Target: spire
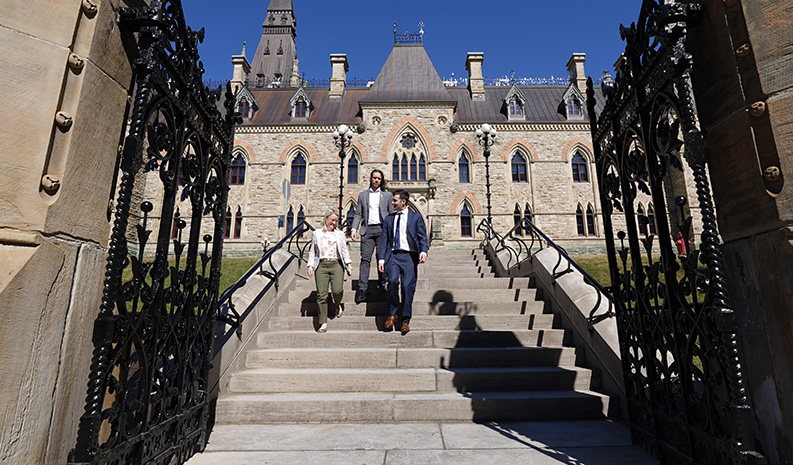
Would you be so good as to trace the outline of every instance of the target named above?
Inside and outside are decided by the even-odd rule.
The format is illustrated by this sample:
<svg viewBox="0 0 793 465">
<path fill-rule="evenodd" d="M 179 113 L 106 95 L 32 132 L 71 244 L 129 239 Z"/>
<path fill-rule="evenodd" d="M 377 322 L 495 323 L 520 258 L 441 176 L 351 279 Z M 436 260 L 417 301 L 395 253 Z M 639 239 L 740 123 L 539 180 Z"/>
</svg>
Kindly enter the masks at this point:
<svg viewBox="0 0 793 465">
<path fill-rule="evenodd" d="M 242 50 L 240 55 L 243 56 L 247 55 L 246 54 L 246 43 L 244 40 L 243 43 Z"/>
<path fill-rule="evenodd" d="M 267 13 L 263 22 L 263 32 L 254 56 L 251 60 L 252 68 L 263 75 L 261 86 L 266 86 L 274 82 L 292 82 L 293 68 L 297 56 L 295 40 L 296 36 L 296 20 L 292 0 L 271 0 L 267 9 Z"/>
</svg>

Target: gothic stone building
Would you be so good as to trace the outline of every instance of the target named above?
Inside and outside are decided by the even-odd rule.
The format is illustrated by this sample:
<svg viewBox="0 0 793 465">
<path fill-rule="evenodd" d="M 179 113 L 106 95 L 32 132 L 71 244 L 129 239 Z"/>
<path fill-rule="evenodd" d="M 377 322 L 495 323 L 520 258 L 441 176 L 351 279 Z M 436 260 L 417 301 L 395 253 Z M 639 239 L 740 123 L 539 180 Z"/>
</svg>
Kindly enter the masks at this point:
<svg viewBox="0 0 793 465">
<path fill-rule="evenodd" d="M 343 171 L 342 216 L 352 218 L 358 193 L 367 188 L 372 169 L 383 170 L 389 190 L 406 189 L 411 193 L 410 207 L 424 215 L 433 246 L 460 247 L 473 245 L 482 237 L 476 232 L 478 224 L 487 217 L 486 173 L 489 168 L 491 191 L 491 209 L 495 231 L 506 234 L 521 218 L 528 217 L 548 235 L 572 248 L 602 250 L 599 197 L 594 168 L 590 132 L 585 106 L 585 54 L 574 53 L 567 63 L 570 78 L 569 85 L 529 86 L 512 85 L 486 86 L 483 76 L 484 53 L 471 52 L 466 55 L 467 87 L 444 84 L 424 48 L 421 33 L 408 38 L 395 34 L 395 45 L 375 80 L 365 88 L 347 85 L 348 62 L 345 54 L 331 54 L 331 77 L 328 87 L 308 87 L 299 77 L 295 43 L 296 21 L 291 0 L 271 0 L 263 26 L 263 34 L 251 62 L 244 52 L 233 57 L 233 87 L 243 122 L 236 131 L 225 246 L 230 253 L 256 250 L 264 239 L 273 243 L 301 219 L 318 226 L 325 211 L 338 208 L 340 175 Z M 474 131 L 485 122 L 499 133 L 487 164 Z M 352 145 L 341 159 L 331 134 L 342 123 L 354 131 Z M 652 220 L 653 210 L 648 195 L 635 209 Z M 291 196 L 285 201 L 282 191 L 283 181 L 289 179 Z"/>
</svg>

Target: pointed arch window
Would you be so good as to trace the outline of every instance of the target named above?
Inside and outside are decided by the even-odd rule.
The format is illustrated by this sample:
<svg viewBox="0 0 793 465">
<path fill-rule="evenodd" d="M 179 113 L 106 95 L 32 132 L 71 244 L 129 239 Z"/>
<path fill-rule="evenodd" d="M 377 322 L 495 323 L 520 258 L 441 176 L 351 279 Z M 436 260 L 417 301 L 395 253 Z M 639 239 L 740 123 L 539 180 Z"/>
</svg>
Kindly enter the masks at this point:
<svg viewBox="0 0 793 465">
<path fill-rule="evenodd" d="M 227 208 L 227 211 L 225 215 L 225 221 L 224 238 L 228 240 L 231 236 L 232 226 L 232 216 L 230 208 Z"/>
<path fill-rule="evenodd" d="M 171 239 L 177 239 L 179 231 L 178 227 L 178 223 L 180 219 L 180 212 L 179 207 L 177 207 L 173 217 L 172 229 L 171 234 Z"/>
<path fill-rule="evenodd" d="M 584 215 L 582 209 L 580 205 L 577 205 L 576 216 L 577 232 L 579 236 L 586 236 L 585 223 Z"/>
<path fill-rule="evenodd" d="M 522 228 L 520 227 L 522 218 L 520 207 L 516 203 L 513 213 L 513 219 L 514 225 L 515 235 L 522 236 L 523 232 Z"/>
<path fill-rule="evenodd" d="M 287 221 L 286 226 L 287 224 L 287 233 L 293 229 L 294 225 L 294 213 L 292 208 L 290 205 L 287 215 Z"/>
<path fill-rule="evenodd" d="M 408 165 L 407 158 L 404 154 L 401 159 L 401 166 L 400 179 L 403 180 L 407 180 L 408 178 Z"/>
<path fill-rule="evenodd" d="M 467 204 L 463 204 L 463 207 L 460 214 L 461 237 L 472 237 L 472 216 Z"/>
<path fill-rule="evenodd" d="M 511 161 L 512 173 L 512 182 L 527 182 L 527 165 L 526 160 L 520 152 L 516 152 L 513 157 Z"/>
<path fill-rule="evenodd" d="M 522 106 L 520 100 L 516 98 L 509 100 L 509 115 L 511 118 L 523 116 Z"/>
<path fill-rule="evenodd" d="M 572 159 L 572 166 L 573 182 L 589 182 L 588 176 L 587 165 L 586 161 L 578 150 L 574 155 Z"/>
<path fill-rule="evenodd" d="M 426 162 L 423 154 L 419 156 L 418 167 L 418 179 L 421 180 L 426 180 Z"/>
<path fill-rule="evenodd" d="M 291 184 L 305 184 L 306 176 L 306 161 L 302 153 L 298 153 L 291 165 Z"/>
<path fill-rule="evenodd" d="M 653 208 L 652 204 L 648 204 L 647 211 L 647 225 L 649 229 L 649 233 L 652 234 L 656 234 L 655 217 Z"/>
<path fill-rule="evenodd" d="M 356 154 L 352 153 L 349 159 L 348 163 L 348 167 L 347 180 L 348 184 L 358 184 L 358 162 Z"/>
<path fill-rule="evenodd" d="M 410 163 L 410 180 L 417 180 L 418 172 L 417 160 L 415 154 L 411 156 Z"/>
<path fill-rule="evenodd" d="M 531 209 L 528 203 L 525 205 L 523 218 L 533 223 L 534 220 L 533 217 Z M 526 230 L 527 233 L 530 230 Z"/>
<path fill-rule="evenodd" d="M 246 163 L 244 157 L 239 153 L 234 159 L 231 164 L 231 168 L 230 185 L 243 185 L 245 181 L 246 167 Z"/>
<path fill-rule="evenodd" d="M 639 232 L 642 236 L 646 236 L 648 231 L 647 232 L 647 227 L 645 213 L 644 208 L 640 203 L 637 208 L 637 217 L 639 225 Z"/>
<path fill-rule="evenodd" d="M 458 162 L 459 180 L 460 183 L 470 183 L 470 167 L 468 158 L 465 152 L 461 152 Z"/>
<path fill-rule="evenodd" d="M 593 210 L 591 204 L 587 206 L 586 214 L 587 230 L 588 235 L 592 236 L 596 236 L 595 229 L 595 219 Z"/>
<path fill-rule="evenodd" d="M 346 224 L 345 233 L 348 238 L 351 234 L 351 229 L 352 224 L 355 214 L 355 204 L 351 203 L 349 208 L 346 214 L 346 219 L 345 217 Z"/>
<path fill-rule="evenodd" d="M 300 222 L 305 220 L 305 216 L 302 205 L 300 207 L 297 216 L 297 223 L 295 224 L 300 224 Z"/>
<path fill-rule="evenodd" d="M 235 215 L 235 222 L 234 233 L 233 235 L 234 239 L 239 239 L 241 236 L 242 225 L 243 219 L 243 215 L 239 206 Z"/>
<path fill-rule="evenodd" d="M 399 160 L 397 155 L 395 153 L 392 163 L 392 179 L 395 180 L 399 180 L 400 166 Z"/>
</svg>

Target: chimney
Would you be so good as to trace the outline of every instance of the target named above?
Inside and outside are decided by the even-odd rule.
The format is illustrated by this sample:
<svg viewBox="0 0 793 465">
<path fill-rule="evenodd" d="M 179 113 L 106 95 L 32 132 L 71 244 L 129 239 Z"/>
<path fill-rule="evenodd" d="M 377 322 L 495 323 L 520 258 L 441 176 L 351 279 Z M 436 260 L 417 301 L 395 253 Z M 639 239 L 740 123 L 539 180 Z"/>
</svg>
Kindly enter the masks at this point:
<svg viewBox="0 0 793 465">
<path fill-rule="evenodd" d="M 484 55 L 482 52 L 468 52 L 466 60 L 466 69 L 468 72 L 468 86 L 470 94 L 472 100 L 477 101 L 484 101 L 485 99 L 484 82 L 482 70 Z"/>
<path fill-rule="evenodd" d="M 233 72 L 233 76 L 231 82 L 230 81 L 232 91 L 235 95 L 241 87 L 245 86 L 249 74 L 251 69 L 251 66 L 245 55 L 245 42 L 243 42 L 243 46 L 241 54 L 232 56 Z"/>
<path fill-rule="evenodd" d="M 586 95 L 586 76 L 584 68 L 584 63 L 586 59 L 586 53 L 573 53 L 567 64 L 567 68 L 570 76 L 570 80 L 571 84 L 575 84 L 582 94 Z"/>
<path fill-rule="evenodd" d="M 330 89 L 329 98 L 332 100 L 340 100 L 343 96 L 346 85 L 346 73 L 348 70 L 348 63 L 346 54 L 331 54 L 330 57 L 332 68 L 332 75 L 330 81 Z"/>
</svg>

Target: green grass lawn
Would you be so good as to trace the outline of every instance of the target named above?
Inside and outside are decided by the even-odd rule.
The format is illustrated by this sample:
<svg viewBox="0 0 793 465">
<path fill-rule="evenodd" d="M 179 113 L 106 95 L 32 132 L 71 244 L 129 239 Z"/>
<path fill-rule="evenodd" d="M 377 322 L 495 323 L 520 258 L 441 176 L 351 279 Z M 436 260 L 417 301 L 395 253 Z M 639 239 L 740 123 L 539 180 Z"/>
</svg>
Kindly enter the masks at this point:
<svg viewBox="0 0 793 465">
<path fill-rule="evenodd" d="M 219 285 L 220 294 L 235 283 L 246 271 L 258 261 L 259 257 L 254 257 L 250 258 L 223 258 L 221 268 L 220 287 Z M 132 276 L 132 268 L 128 266 L 124 271 L 122 277 L 122 282 L 128 281 Z M 173 266 L 175 262 L 172 256 L 169 260 L 169 265 Z M 180 267 L 184 267 L 185 260 L 182 258 Z M 166 287 L 171 281 L 166 277 Z"/>
</svg>

